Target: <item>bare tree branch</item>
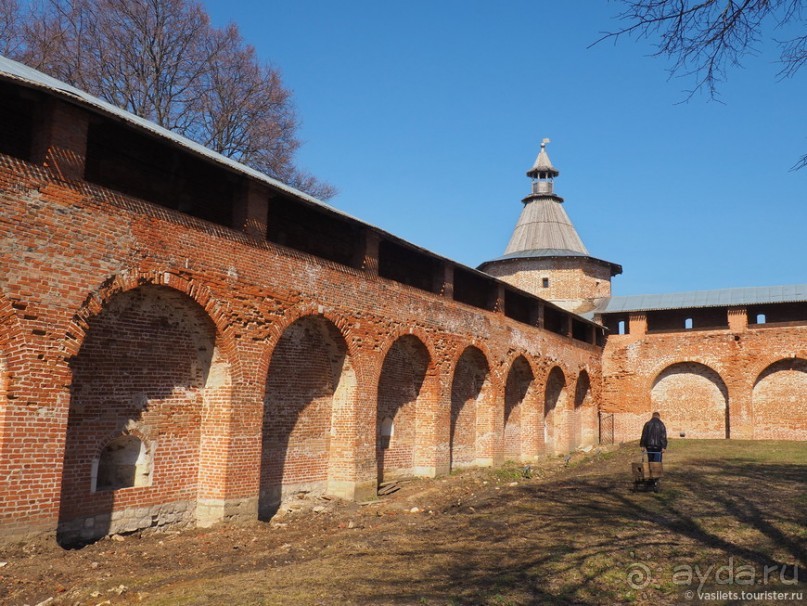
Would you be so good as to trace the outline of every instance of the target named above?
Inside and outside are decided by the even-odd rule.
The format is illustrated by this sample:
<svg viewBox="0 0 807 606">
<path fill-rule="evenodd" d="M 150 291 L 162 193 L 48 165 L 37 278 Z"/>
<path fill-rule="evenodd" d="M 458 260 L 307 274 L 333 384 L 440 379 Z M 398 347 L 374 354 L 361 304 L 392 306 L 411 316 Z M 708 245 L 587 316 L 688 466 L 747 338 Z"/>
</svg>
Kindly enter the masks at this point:
<svg viewBox="0 0 807 606">
<path fill-rule="evenodd" d="M 624 37 L 655 40 L 656 56 L 664 57 L 671 61 L 670 74 L 694 79 L 694 87 L 686 92 L 688 98 L 701 91 L 706 91 L 712 99 L 718 98 L 719 84 L 726 79 L 727 69 L 741 66 L 743 58 L 756 53 L 765 34 L 789 24 L 807 29 L 803 11 L 807 4 L 807 0 L 617 0 L 624 8 L 617 16 L 625 25 L 619 29 L 605 33 L 590 46 L 609 40 L 618 41 Z M 781 78 L 794 76 L 807 62 L 807 33 L 788 40 L 779 41 L 781 69 L 778 74 Z M 807 166 L 806 155 L 794 168 Z"/>
<path fill-rule="evenodd" d="M 336 194 L 334 188 L 296 170 L 293 157 L 301 142 L 296 138 L 298 123 L 289 92 L 283 87 L 279 72 L 259 62 L 254 49 L 245 43 L 235 25 L 214 29 L 204 9 L 194 0 L 37 0 L 26 19 L 21 18 L 16 0 L 0 0 L 0 48 L 11 56 L 123 108 L 325 200 Z"/>
</svg>

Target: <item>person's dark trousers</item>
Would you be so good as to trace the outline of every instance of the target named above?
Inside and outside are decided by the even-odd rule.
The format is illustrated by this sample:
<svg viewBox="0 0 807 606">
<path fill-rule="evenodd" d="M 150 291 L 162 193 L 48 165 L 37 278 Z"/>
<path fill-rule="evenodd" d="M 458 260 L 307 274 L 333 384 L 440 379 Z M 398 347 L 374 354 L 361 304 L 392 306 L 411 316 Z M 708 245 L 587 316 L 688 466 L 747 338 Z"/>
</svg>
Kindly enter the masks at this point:
<svg viewBox="0 0 807 606">
<path fill-rule="evenodd" d="M 645 450 L 647 450 L 648 462 L 662 462 L 662 453 L 660 449 L 653 449 L 649 448 Z"/>
</svg>

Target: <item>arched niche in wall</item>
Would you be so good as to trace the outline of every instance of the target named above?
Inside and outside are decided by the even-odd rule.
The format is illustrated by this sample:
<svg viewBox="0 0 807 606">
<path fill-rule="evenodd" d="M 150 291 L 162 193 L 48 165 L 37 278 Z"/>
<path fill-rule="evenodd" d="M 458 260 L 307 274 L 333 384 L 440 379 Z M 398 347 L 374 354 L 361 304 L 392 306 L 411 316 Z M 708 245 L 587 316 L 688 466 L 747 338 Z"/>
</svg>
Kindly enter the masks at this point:
<svg viewBox="0 0 807 606">
<path fill-rule="evenodd" d="M 598 426 L 598 412 L 593 400 L 590 378 L 587 372 L 583 369 L 578 376 L 575 388 L 574 405 L 572 419 L 571 442 L 571 448 L 591 446 L 597 442 Z"/>
<path fill-rule="evenodd" d="M 102 450 L 97 460 L 92 491 L 118 490 L 127 488 L 151 485 L 152 456 L 153 452 L 142 439 L 133 434 L 125 433 L 111 440 Z"/>
<path fill-rule="evenodd" d="M 192 523 L 197 498 L 203 414 L 209 391 L 218 389 L 222 376 L 228 375 L 227 365 L 217 353 L 215 325 L 204 309 L 188 295 L 168 287 L 148 284 L 113 294 L 100 311 L 86 320 L 88 327 L 77 355 L 69 361 L 72 374 L 71 395 L 64 458 L 58 539 L 62 545 L 92 541 L 112 532 L 137 531 L 144 524 L 163 523 L 162 514 L 177 523 Z M 137 508 L 139 516 L 116 515 L 120 527 L 112 523 L 112 512 Z M 115 496 L 121 488 L 130 488 L 125 498 Z M 142 508 L 154 508 L 154 515 L 143 515 Z M 159 441 L 159 450 L 152 448 Z"/>
<path fill-rule="evenodd" d="M 337 441 L 348 437 L 337 435 L 336 427 L 340 419 L 348 416 L 354 404 L 356 389 L 356 376 L 345 340 L 335 324 L 320 314 L 299 318 L 285 329 L 273 351 L 266 380 L 262 442 L 259 506 L 259 518 L 268 520 L 277 510 L 280 504 L 295 493 L 303 491 L 319 494 L 327 493 L 331 482 L 336 481 L 335 470 L 339 462 L 334 453 L 341 450 Z"/>
<path fill-rule="evenodd" d="M 513 362 L 509 370 L 505 384 L 504 427 L 504 450 L 505 458 L 517 462 L 527 460 L 530 456 L 535 454 L 535 442 L 537 427 L 537 419 L 534 414 L 530 415 L 529 406 L 535 406 L 535 378 L 529 363 L 524 356 L 519 356 Z"/>
<path fill-rule="evenodd" d="M 753 438 L 763 439 L 807 440 L 807 360 L 795 357 L 780 360 L 767 367 L 757 378 L 754 384 L 752 395 L 753 421 L 754 425 Z"/>
<path fill-rule="evenodd" d="M 568 438 L 564 431 L 567 424 L 567 400 L 566 379 L 562 370 L 558 367 L 553 367 L 548 376 L 545 389 L 544 410 L 544 437 L 545 453 L 550 454 L 559 454 L 568 450 Z"/>
<path fill-rule="evenodd" d="M 728 438 L 730 431 L 728 390 L 724 382 L 717 372 L 703 364 L 695 362 L 679 362 L 671 365 L 661 371 L 653 382 L 650 397 L 652 411 L 658 411 L 667 428 L 668 436 L 694 438 Z"/>
<path fill-rule="evenodd" d="M 394 477 L 414 475 L 416 470 L 416 455 L 423 432 L 418 431 L 419 419 L 424 413 L 423 389 L 430 358 L 427 348 L 416 336 L 404 335 L 394 342 L 385 356 L 379 379 L 377 403 L 377 446 L 376 451 L 379 482 Z"/>
<path fill-rule="evenodd" d="M 480 455 L 479 434 L 483 429 L 479 420 L 481 407 L 489 395 L 489 366 L 486 358 L 482 351 L 472 345 L 464 350 L 457 363 L 452 382 L 450 428 L 450 469 L 474 465 Z"/>
</svg>

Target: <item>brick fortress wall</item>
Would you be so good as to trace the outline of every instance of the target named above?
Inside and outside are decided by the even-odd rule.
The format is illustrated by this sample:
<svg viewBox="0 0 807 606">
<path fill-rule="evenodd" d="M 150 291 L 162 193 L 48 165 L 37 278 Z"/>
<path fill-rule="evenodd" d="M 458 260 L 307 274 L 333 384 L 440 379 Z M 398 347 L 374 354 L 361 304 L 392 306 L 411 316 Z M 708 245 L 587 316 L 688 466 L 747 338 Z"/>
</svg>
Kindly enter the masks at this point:
<svg viewBox="0 0 807 606">
<path fill-rule="evenodd" d="M 718 438 L 807 440 L 807 304 L 770 304 L 763 310 L 750 307 L 639 312 L 606 318 L 612 330 L 603 354 L 603 415 L 613 415 L 615 441 L 636 440 L 652 411 L 659 411 L 672 438 Z M 762 310 L 768 312 L 765 323 L 756 322 Z M 623 322 L 629 334 L 619 334 L 618 322 Z M 695 325 L 682 329 L 687 318 Z"/>
<path fill-rule="evenodd" d="M 507 459 L 526 461 L 595 441 L 601 347 L 598 328 L 493 280 L 299 201 L 235 174 L 223 174 L 175 150 L 151 149 L 138 133 L 125 132 L 82 109 L 47 98 L 37 98 L 48 120 L 31 120 L 32 138 L 26 145 L 25 132 L 0 149 L 0 427 L 0 539 L 10 540 L 38 533 L 55 533 L 64 545 L 146 527 L 271 517 L 281 501 L 300 489 L 357 499 L 373 493 L 378 482 L 397 475 L 436 475 L 457 466 L 498 464 Z M 5 121 L 21 123 L 28 105 L 20 104 Z M 575 393 L 588 392 L 580 405 L 587 411 L 575 410 Z M 542 326 L 546 314 L 552 314 L 551 330 Z"/>
</svg>

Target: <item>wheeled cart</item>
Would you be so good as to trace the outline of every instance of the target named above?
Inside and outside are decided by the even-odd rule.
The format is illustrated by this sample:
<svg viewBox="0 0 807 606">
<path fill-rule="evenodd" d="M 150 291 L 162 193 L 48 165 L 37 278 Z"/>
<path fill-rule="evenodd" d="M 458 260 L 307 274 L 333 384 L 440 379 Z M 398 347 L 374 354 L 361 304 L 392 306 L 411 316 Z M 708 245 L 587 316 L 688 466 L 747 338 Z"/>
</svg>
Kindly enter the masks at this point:
<svg viewBox="0 0 807 606">
<path fill-rule="evenodd" d="M 648 460 L 647 452 L 643 451 L 641 461 L 631 463 L 631 467 L 633 479 L 633 491 L 646 490 L 660 491 L 660 481 L 663 476 L 663 466 L 662 462 L 652 462 Z"/>
</svg>

